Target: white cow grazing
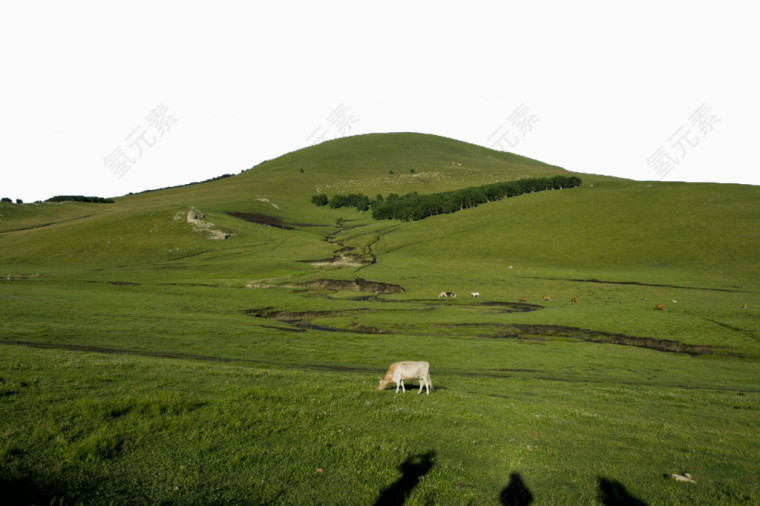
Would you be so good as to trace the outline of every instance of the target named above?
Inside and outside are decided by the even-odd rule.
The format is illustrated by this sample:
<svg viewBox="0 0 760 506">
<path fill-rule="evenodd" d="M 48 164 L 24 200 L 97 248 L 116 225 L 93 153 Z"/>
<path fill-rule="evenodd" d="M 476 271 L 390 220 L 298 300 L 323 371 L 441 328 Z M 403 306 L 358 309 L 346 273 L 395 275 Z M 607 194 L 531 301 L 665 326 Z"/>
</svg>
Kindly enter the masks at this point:
<svg viewBox="0 0 760 506">
<path fill-rule="evenodd" d="M 471 292 L 471 296 L 476 298 L 479 297 L 479 292 Z"/>
<path fill-rule="evenodd" d="M 396 392 L 397 394 L 400 386 L 405 394 L 404 380 L 408 380 L 419 379 L 420 387 L 418 394 L 422 393 L 423 385 L 429 395 L 432 384 L 429 373 L 429 363 L 422 361 L 406 361 L 400 362 L 392 363 L 388 369 L 385 375 L 380 381 L 378 390 L 384 390 L 388 383 L 392 382 L 396 384 Z"/>
</svg>

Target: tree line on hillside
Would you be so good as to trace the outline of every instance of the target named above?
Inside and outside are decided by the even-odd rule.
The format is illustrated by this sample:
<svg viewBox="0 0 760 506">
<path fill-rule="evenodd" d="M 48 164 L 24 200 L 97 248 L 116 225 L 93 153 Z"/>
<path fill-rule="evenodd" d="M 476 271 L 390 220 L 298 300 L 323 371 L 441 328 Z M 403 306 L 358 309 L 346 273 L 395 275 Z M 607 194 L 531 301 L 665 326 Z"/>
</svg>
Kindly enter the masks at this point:
<svg viewBox="0 0 760 506">
<path fill-rule="evenodd" d="M 365 211 L 372 207 L 372 215 L 374 219 L 396 219 L 406 221 L 417 220 L 440 214 L 447 214 L 486 203 L 527 193 L 545 190 L 577 187 L 583 182 L 577 176 L 556 176 L 549 178 L 528 178 L 512 181 L 495 183 L 445 192 L 423 195 L 413 192 L 402 196 L 392 193 L 385 197 L 378 194 L 374 201 L 362 194 L 335 195 L 330 199 L 324 194 L 313 195 L 310 202 L 319 206 L 328 205 L 332 208 L 353 207 L 360 211 Z"/>
<path fill-rule="evenodd" d="M 362 194 L 349 194 L 345 195 L 339 194 L 334 195 L 332 199 L 328 199 L 327 195 L 323 194 L 319 194 L 312 196 L 311 201 L 314 205 L 321 206 L 328 205 L 332 208 L 353 207 L 360 211 L 366 211 L 374 202 L 370 200 L 370 198 Z M 382 199 L 382 195 L 378 195 L 378 199 Z"/>
<path fill-rule="evenodd" d="M 114 203 L 114 200 L 110 198 L 95 197 L 91 196 L 73 195 L 60 195 L 49 198 L 45 202 L 59 202 L 72 201 L 90 203 Z"/>
</svg>

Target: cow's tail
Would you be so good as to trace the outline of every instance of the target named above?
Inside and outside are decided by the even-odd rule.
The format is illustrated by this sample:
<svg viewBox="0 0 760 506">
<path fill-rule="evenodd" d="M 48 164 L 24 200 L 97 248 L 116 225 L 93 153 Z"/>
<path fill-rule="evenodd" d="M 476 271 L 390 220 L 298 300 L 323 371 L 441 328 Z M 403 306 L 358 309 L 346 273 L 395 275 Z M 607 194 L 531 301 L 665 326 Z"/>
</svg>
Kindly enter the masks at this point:
<svg viewBox="0 0 760 506">
<path fill-rule="evenodd" d="M 428 386 L 431 392 L 433 389 L 433 387 L 429 372 L 427 372 L 427 376 L 426 381 Z"/>
</svg>

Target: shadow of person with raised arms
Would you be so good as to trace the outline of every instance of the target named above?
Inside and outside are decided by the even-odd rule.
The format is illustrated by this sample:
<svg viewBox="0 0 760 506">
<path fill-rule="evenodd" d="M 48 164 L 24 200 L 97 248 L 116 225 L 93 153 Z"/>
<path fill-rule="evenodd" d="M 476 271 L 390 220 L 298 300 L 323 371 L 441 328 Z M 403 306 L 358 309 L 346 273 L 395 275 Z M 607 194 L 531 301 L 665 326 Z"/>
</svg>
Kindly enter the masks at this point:
<svg viewBox="0 0 760 506">
<path fill-rule="evenodd" d="M 615 481 L 599 477 L 599 501 L 606 506 L 647 506 L 646 503 L 631 495 L 620 482 Z"/>
<path fill-rule="evenodd" d="M 505 506 L 527 506 L 531 504 L 533 500 L 533 495 L 524 483 L 519 473 L 511 473 L 509 484 L 501 491 L 500 498 L 501 504 Z"/>
<path fill-rule="evenodd" d="M 424 454 L 414 455 L 409 457 L 399 466 L 402 476 L 395 482 L 383 491 L 375 503 L 375 506 L 379 506 L 402 505 L 421 478 L 427 474 L 433 466 L 433 461 L 436 453 L 432 451 Z"/>
</svg>

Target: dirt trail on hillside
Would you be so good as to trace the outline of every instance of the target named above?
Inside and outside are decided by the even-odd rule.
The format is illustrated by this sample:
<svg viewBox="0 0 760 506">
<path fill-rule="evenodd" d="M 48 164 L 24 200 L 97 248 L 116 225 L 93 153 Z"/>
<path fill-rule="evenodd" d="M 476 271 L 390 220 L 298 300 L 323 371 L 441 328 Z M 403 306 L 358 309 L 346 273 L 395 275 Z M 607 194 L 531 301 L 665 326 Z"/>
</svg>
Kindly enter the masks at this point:
<svg viewBox="0 0 760 506">
<path fill-rule="evenodd" d="M 180 220 L 184 214 L 186 217 L 186 222 L 192 226 L 195 232 L 206 232 L 210 240 L 224 240 L 229 238 L 236 234 L 222 231 L 218 226 L 211 222 L 206 220 L 206 214 L 193 207 L 189 207 L 188 212 L 180 211 L 175 214 L 174 220 Z"/>
</svg>

